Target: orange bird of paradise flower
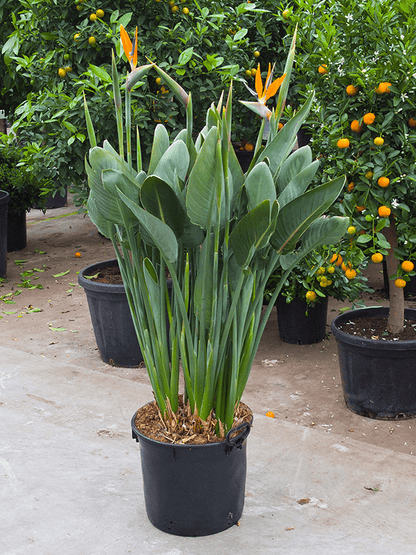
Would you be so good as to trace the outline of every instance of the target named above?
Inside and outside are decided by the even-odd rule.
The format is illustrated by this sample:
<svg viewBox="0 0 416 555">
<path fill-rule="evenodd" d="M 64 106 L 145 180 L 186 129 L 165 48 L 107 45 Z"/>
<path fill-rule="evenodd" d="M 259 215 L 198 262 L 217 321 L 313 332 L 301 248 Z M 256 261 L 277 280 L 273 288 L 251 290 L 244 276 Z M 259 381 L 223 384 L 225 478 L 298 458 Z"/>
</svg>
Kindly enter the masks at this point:
<svg viewBox="0 0 416 555">
<path fill-rule="evenodd" d="M 257 97 L 257 102 L 251 102 L 239 101 L 262 117 L 269 119 L 272 113 L 266 105 L 267 100 L 276 94 L 287 75 L 285 74 L 273 81 L 273 74 L 275 65 L 274 63 L 272 68 L 270 62 L 269 64 L 268 73 L 263 88 L 263 82 L 261 76 L 260 64 L 258 64 L 255 81 L 255 91 L 253 90 L 245 83 L 246 87 L 253 96 Z"/>
<path fill-rule="evenodd" d="M 136 26 L 134 38 L 132 43 L 128 34 L 122 25 L 120 25 L 120 35 L 123 48 L 125 54 L 130 64 L 132 70 L 136 69 L 137 63 L 137 56 L 138 34 L 138 29 Z"/>
</svg>

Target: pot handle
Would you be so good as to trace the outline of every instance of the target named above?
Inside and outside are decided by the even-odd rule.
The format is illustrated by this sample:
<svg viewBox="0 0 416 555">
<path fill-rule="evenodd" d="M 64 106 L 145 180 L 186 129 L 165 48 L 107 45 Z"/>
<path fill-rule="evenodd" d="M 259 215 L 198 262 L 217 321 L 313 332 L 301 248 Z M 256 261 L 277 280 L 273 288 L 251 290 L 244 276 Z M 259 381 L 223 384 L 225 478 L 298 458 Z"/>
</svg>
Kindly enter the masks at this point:
<svg viewBox="0 0 416 555">
<path fill-rule="evenodd" d="M 230 451 L 234 447 L 241 449 L 244 441 L 248 436 L 251 430 L 251 424 L 247 422 L 244 422 L 233 428 L 227 433 L 225 441 Z"/>
</svg>

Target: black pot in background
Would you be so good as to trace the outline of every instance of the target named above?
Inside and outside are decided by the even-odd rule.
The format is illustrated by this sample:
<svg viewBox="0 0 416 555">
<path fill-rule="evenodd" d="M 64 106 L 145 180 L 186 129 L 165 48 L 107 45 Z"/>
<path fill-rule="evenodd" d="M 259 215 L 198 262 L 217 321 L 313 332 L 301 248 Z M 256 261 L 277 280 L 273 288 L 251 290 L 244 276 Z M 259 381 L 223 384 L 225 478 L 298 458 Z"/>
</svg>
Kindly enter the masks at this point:
<svg viewBox="0 0 416 555">
<path fill-rule="evenodd" d="M 48 209 L 60 208 L 66 206 L 67 204 L 67 190 L 65 190 L 65 194 L 63 197 L 60 193 L 60 191 L 56 192 L 55 196 L 51 195 L 47 197 L 45 204 L 45 208 Z"/>
<path fill-rule="evenodd" d="M 7 221 L 7 251 L 11 252 L 19 250 L 26 248 L 27 242 L 26 214 L 26 210 L 16 213 L 9 213 Z"/>
<path fill-rule="evenodd" d="M 130 311 L 124 286 L 123 284 L 109 284 L 92 281 L 83 277 L 94 275 L 101 269 L 118 265 L 117 260 L 113 259 L 97 263 L 84 268 L 79 274 L 78 279 L 79 284 L 83 287 L 86 293 L 94 332 L 97 344 L 102 360 L 106 363 L 117 366 L 128 367 L 136 367 L 144 360 L 140 349 Z"/>
<path fill-rule="evenodd" d="M 247 443 L 246 439 L 250 431 L 250 424 L 244 423 L 227 434 L 226 441 L 202 445 L 163 443 L 149 438 L 140 433 L 135 425 L 136 413 L 131 422 L 133 439 L 140 442 L 141 459 L 146 510 L 150 522 L 159 529 L 168 533 L 181 536 L 202 536 L 214 534 L 225 530 L 238 522 L 242 515 L 244 504 L 246 475 Z M 235 437 L 230 437 L 238 428 L 240 433 Z"/>
<path fill-rule="evenodd" d="M 254 151 L 249 151 L 237 149 L 235 151 L 243 173 L 247 172 L 254 155 Z"/>
<path fill-rule="evenodd" d="M 310 144 L 312 138 L 312 134 L 308 131 L 307 131 L 305 127 L 301 127 L 298 132 L 297 134 L 298 148 L 309 145 L 309 142 Z"/>
<path fill-rule="evenodd" d="M 0 278 L 5 277 L 7 270 L 7 223 L 8 205 L 10 198 L 8 193 L 0 190 Z"/>
<path fill-rule="evenodd" d="M 341 314 L 332 321 L 331 328 L 333 334 L 337 341 L 341 376 L 345 402 L 349 410 L 357 414 L 370 418 L 389 420 L 416 417 L 416 341 L 386 341 L 374 339 L 369 339 L 348 334 L 340 328 L 350 320 L 355 320 L 361 317 L 388 317 L 389 307 L 375 307 L 354 310 Z M 416 309 L 405 309 L 405 318 L 416 321 Z"/>
<path fill-rule="evenodd" d="M 286 297 L 279 295 L 276 304 L 279 336 L 282 341 L 292 344 L 311 344 L 319 342 L 325 338 L 326 332 L 328 297 L 320 302 L 308 307 L 306 300 L 298 298 L 293 299 L 290 303 L 286 303 Z"/>
</svg>

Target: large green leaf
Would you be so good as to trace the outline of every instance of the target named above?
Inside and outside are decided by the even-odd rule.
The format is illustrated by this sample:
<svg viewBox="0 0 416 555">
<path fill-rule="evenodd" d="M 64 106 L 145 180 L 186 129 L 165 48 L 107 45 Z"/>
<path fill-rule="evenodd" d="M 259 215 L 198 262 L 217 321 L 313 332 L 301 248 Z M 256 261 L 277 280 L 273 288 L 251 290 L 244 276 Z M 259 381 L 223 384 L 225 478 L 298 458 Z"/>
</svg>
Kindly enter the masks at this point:
<svg viewBox="0 0 416 555">
<path fill-rule="evenodd" d="M 345 182 L 345 177 L 341 177 L 324 184 L 296 198 L 284 206 L 279 214 L 275 231 L 270 240 L 271 245 L 279 252 L 283 254 L 294 249 L 301 236 L 312 223 L 328 209 L 339 195 Z"/>
<path fill-rule="evenodd" d="M 118 207 L 122 216 L 123 222 L 125 226 L 131 226 L 137 223 L 135 216 L 118 198 L 118 189 L 122 190 L 132 201 L 137 202 L 139 201 L 139 194 L 140 190 L 136 181 L 130 178 L 122 172 L 112 169 L 102 170 L 102 181 L 104 188 L 112 198 L 117 199 Z"/>
<path fill-rule="evenodd" d="M 87 202 L 87 206 L 88 214 L 91 220 L 101 234 L 108 238 L 112 238 L 115 233 L 114 224 L 104 217 L 98 209 L 94 198 L 95 194 L 94 191 L 90 191 L 89 197 Z"/>
<path fill-rule="evenodd" d="M 110 222 L 116 224 L 123 224 L 123 217 L 120 208 L 118 198 L 117 196 L 110 193 L 104 188 L 101 178 L 101 173 L 96 172 L 88 163 L 85 166 L 89 184 L 91 190 L 89 195 L 93 194 L 94 198 L 95 209 L 99 211 L 101 215 L 101 217 Z"/>
<path fill-rule="evenodd" d="M 270 162 L 270 168 L 275 179 L 277 178 L 281 167 L 292 149 L 299 129 L 302 124 L 308 116 L 313 99 L 313 93 L 311 93 L 306 102 L 293 118 L 291 118 L 277 134 L 275 138 L 269 143 L 261 154 L 258 159 L 259 162 L 263 160 L 267 157 Z"/>
<path fill-rule="evenodd" d="M 251 210 L 267 199 L 271 203 L 276 200 L 276 191 L 273 177 L 266 163 L 262 162 L 254 167 L 247 177 L 245 184 L 248 200 L 248 209 Z"/>
<path fill-rule="evenodd" d="M 307 145 L 294 151 L 286 160 L 283 164 L 277 180 L 277 187 L 279 192 L 282 192 L 290 181 L 306 167 L 312 163 L 312 151 Z"/>
<path fill-rule="evenodd" d="M 176 187 L 178 177 L 183 181 L 185 181 L 189 165 L 189 154 L 186 145 L 183 141 L 174 141 L 162 156 L 156 168 L 153 173 L 175 189 Z"/>
<path fill-rule="evenodd" d="M 149 212 L 164 222 L 173 230 L 177 238 L 180 239 L 183 233 L 187 217 L 186 213 L 173 189 L 164 181 L 158 177 L 154 176 L 149 176 L 144 182 L 141 188 L 141 201 L 144 208 Z"/>
<path fill-rule="evenodd" d="M 127 197 L 120 189 L 117 189 L 119 197 L 133 213 L 149 235 L 152 239 L 154 243 L 166 259 L 172 263 L 177 260 L 178 252 L 178 246 L 176 237 L 172 229 L 158 218 L 149 213 Z"/>
<path fill-rule="evenodd" d="M 349 218 L 336 216 L 334 217 L 321 217 L 314 221 L 308 229 L 306 230 L 301 239 L 301 248 L 296 252 L 281 256 L 279 260 L 282 267 L 285 270 L 292 266 L 299 264 L 303 257 L 313 250 L 323 244 L 327 245 L 336 244 L 346 233 L 349 223 Z"/>
<path fill-rule="evenodd" d="M 191 221 L 205 230 L 213 226 L 217 220 L 218 214 L 218 203 L 222 203 L 220 205 L 221 228 L 225 223 L 225 212 L 222 200 L 224 196 L 224 182 L 222 161 L 221 154 L 217 146 L 219 142 L 218 135 L 216 127 L 212 127 L 208 133 L 204 142 L 199 152 L 189 178 L 187 190 L 186 203 L 187 212 Z"/>
<path fill-rule="evenodd" d="M 296 175 L 292 179 L 286 186 L 282 193 L 278 196 L 278 201 L 281 208 L 305 192 L 309 185 L 312 181 L 319 167 L 319 161 L 315 161 L 304 168 Z"/>
<path fill-rule="evenodd" d="M 265 200 L 245 215 L 234 228 L 230 236 L 229 243 L 238 264 L 242 267 L 247 267 L 256 251 L 264 247 L 268 243 L 269 239 L 275 228 L 278 212 L 278 204 L 275 200 L 273 204 L 269 200 Z"/>
<path fill-rule="evenodd" d="M 169 147 L 169 137 L 168 133 L 166 129 L 162 124 L 158 124 L 155 129 L 152 147 L 150 162 L 148 170 L 148 175 L 153 174 L 160 160 Z"/>
</svg>

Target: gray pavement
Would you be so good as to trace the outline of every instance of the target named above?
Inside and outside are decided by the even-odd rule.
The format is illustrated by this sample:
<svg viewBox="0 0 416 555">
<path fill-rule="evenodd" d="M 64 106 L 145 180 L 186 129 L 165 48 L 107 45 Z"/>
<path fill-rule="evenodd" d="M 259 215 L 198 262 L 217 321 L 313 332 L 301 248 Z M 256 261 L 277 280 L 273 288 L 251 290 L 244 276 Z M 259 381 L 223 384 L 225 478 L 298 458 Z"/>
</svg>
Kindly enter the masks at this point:
<svg viewBox="0 0 416 555">
<path fill-rule="evenodd" d="M 248 444 L 248 471 L 245 506 L 241 524 L 214 536 L 198 538 L 183 538 L 164 534 L 152 526 L 147 519 L 144 506 L 139 447 L 131 438 L 130 419 L 137 408 L 152 398 L 150 386 L 5 347 L 0 347 L 0 554 L 5 555 L 207 555 L 233 554 L 239 555 L 296 554 L 323 555 L 407 555 L 416 554 L 416 463 L 414 457 L 326 433 L 322 431 L 256 415 Z"/>
</svg>

